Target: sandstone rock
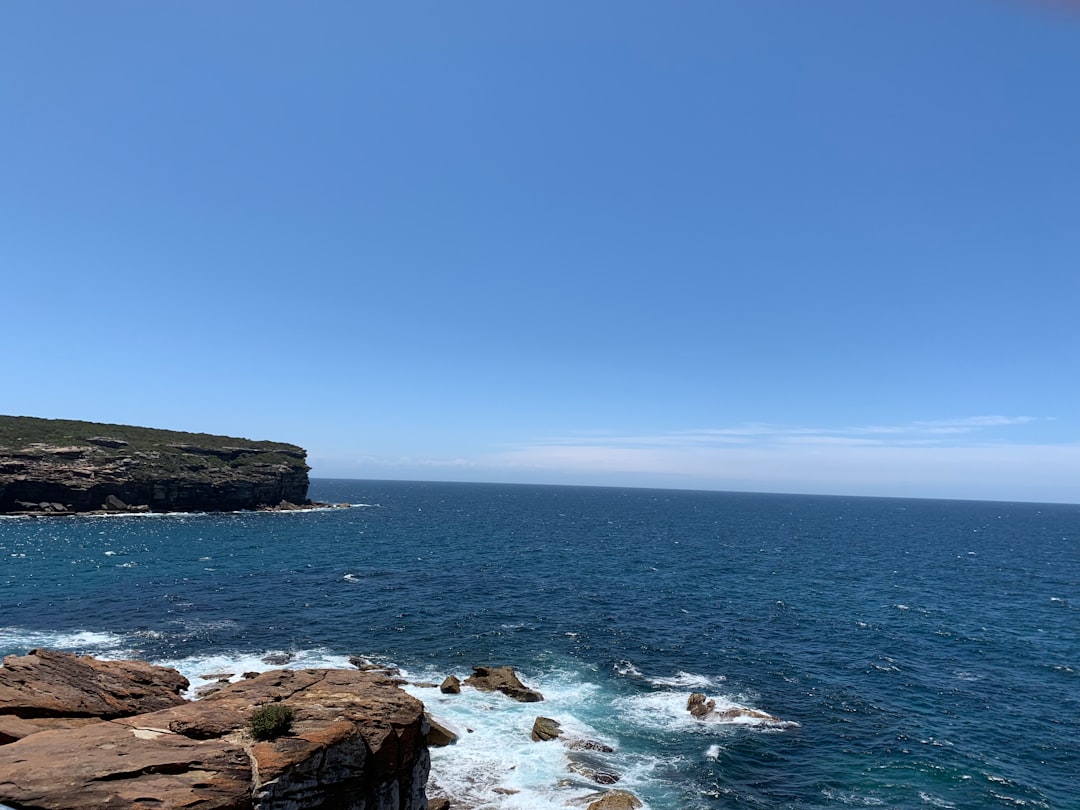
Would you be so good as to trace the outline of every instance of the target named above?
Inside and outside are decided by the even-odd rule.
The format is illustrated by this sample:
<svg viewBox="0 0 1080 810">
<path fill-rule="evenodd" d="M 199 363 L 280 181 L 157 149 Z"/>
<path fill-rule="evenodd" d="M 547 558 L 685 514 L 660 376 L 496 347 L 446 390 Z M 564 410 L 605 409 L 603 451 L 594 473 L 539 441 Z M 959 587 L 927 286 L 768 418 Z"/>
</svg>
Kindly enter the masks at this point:
<svg viewBox="0 0 1080 810">
<path fill-rule="evenodd" d="M 587 810 L 633 810 L 643 807 L 643 803 L 633 794 L 623 790 L 614 790 L 606 793 L 601 797 L 588 805 Z"/>
<path fill-rule="evenodd" d="M 103 661 L 50 650 L 33 650 L 25 656 L 7 656 L 0 670 L 0 714 L 14 715 L 23 719 L 41 717 L 88 717 L 111 718 L 148 712 L 185 703 L 180 693 L 189 686 L 188 681 L 175 670 L 135 661 Z"/>
<path fill-rule="evenodd" d="M 688 699 L 687 708 L 690 713 L 695 717 L 700 719 L 711 713 L 715 708 L 715 700 L 706 700 L 706 696 L 702 693 L 692 693 Z"/>
<path fill-rule="evenodd" d="M 532 741 L 546 741 L 559 738 L 562 734 L 561 725 L 558 721 L 546 717 L 538 716 L 535 720 L 530 734 Z"/>
<path fill-rule="evenodd" d="M 441 692 L 445 694 L 459 694 L 461 690 L 461 682 L 457 677 L 449 674 L 439 686 Z"/>
<path fill-rule="evenodd" d="M 426 741 L 429 746 L 442 747 L 455 743 L 459 739 L 458 735 L 437 721 L 430 714 L 426 713 L 425 714 L 429 727 L 426 737 Z"/>
<path fill-rule="evenodd" d="M 499 691 L 520 702 L 538 702 L 543 700 L 543 696 L 538 691 L 526 688 L 517 677 L 513 669 L 508 666 L 487 667 L 483 666 L 473 666 L 474 673 L 467 678 L 464 683 L 482 691 Z"/>
<path fill-rule="evenodd" d="M 428 810 L 450 810 L 451 804 L 450 799 L 443 797 L 429 799 Z"/>
<path fill-rule="evenodd" d="M 76 729 L 39 731 L 0 748 L 0 803 L 40 810 L 99 810 L 144 807 L 150 798 L 154 807 L 211 810 L 281 810 L 306 807 L 363 808 L 367 810 L 419 810 L 426 806 L 424 787 L 430 762 L 423 738 L 423 705 L 380 676 L 344 670 L 273 671 L 225 687 L 206 699 L 131 717 L 99 722 Z M 255 707 L 275 702 L 290 705 L 295 714 L 290 734 L 267 742 L 253 742 L 245 727 Z"/>
<path fill-rule="evenodd" d="M 105 500 L 104 509 L 111 510 L 125 511 L 129 508 L 127 504 L 115 495 L 109 493 Z"/>
</svg>

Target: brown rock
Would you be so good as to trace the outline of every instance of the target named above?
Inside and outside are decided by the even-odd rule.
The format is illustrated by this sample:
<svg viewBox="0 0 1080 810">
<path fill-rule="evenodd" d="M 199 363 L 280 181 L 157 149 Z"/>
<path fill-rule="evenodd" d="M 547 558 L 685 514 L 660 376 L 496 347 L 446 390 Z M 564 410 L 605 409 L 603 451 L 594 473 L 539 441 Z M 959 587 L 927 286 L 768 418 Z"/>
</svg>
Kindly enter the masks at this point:
<svg viewBox="0 0 1080 810">
<path fill-rule="evenodd" d="M 184 703 L 180 694 L 190 683 L 175 670 L 136 661 L 101 661 L 68 653 L 46 650 L 33 650 L 25 656 L 7 656 L 0 668 L 0 714 L 10 714 L 21 718 L 50 717 L 88 717 L 113 718 L 148 712 Z"/>
<path fill-rule="evenodd" d="M 450 799 L 443 797 L 429 799 L 428 810 L 450 810 L 451 804 Z"/>
<path fill-rule="evenodd" d="M 687 708 L 690 713 L 695 717 L 700 719 L 711 713 L 715 707 L 715 700 L 706 700 L 706 696 L 702 693 L 692 693 L 688 699 Z"/>
<path fill-rule="evenodd" d="M 437 721 L 430 714 L 424 713 L 429 725 L 429 729 L 426 735 L 426 741 L 429 746 L 442 747 L 455 743 L 459 739 L 458 735 Z"/>
<path fill-rule="evenodd" d="M 445 694 L 459 694 L 461 690 L 461 682 L 457 677 L 449 674 L 439 686 L 441 692 Z"/>
<path fill-rule="evenodd" d="M 633 810 L 643 807 L 643 803 L 633 794 L 623 790 L 614 790 L 606 793 L 600 798 L 592 802 L 588 805 L 587 810 Z"/>
<path fill-rule="evenodd" d="M 429 763 L 423 736 L 423 705 L 380 676 L 343 670 L 272 671 L 225 687 L 204 700 L 73 729 L 40 731 L 0 748 L 0 803 L 40 810 L 99 810 L 141 807 L 150 796 L 155 807 L 209 810 L 266 810 L 290 807 L 364 807 L 368 810 L 420 810 L 425 804 L 424 789 Z M 253 742 L 245 727 L 256 706 L 280 701 L 295 710 L 291 733 L 269 742 Z"/>
<path fill-rule="evenodd" d="M 546 741 L 559 738 L 562 734 L 561 725 L 558 721 L 547 717 L 537 716 L 532 727 L 530 738 L 534 741 Z"/>
<path fill-rule="evenodd" d="M 538 691 L 526 688 L 517 677 L 513 669 L 508 666 L 489 667 L 483 666 L 473 666 L 474 673 L 466 679 L 464 683 L 482 691 L 499 691 L 520 702 L 538 702 L 543 700 L 543 696 Z"/>
</svg>

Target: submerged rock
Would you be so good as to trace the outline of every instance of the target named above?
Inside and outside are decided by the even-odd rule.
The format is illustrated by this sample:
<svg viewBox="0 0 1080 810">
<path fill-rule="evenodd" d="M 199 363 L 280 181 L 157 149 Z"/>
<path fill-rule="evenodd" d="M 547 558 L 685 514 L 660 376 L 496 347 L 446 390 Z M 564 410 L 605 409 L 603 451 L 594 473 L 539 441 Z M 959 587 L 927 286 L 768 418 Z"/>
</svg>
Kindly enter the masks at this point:
<svg viewBox="0 0 1080 810">
<path fill-rule="evenodd" d="M 539 702 L 544 700 L 541 693 L 525 686 L 518 678 L 511 666 L 488 667 L 484 666 L 473 666 L 474 673 L 465 679 L 465 684 L 482 691 L 498 691 L 520 702 Z"/>
<path fill-rule="evenodd" d="M 574 753 L 569 756 L 568 769 L 600 785 L 608 785 L 617 783 L 621 778 L 617 773 L 598 758 L 583 753 Z"/>
</svg>

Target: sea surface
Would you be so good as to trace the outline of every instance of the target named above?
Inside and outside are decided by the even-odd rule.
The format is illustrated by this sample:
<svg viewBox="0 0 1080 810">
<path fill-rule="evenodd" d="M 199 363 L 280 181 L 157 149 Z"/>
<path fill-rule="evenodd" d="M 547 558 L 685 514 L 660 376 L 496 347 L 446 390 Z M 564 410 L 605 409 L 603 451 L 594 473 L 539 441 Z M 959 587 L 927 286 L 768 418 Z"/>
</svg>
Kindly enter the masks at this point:
<svg viewBox="0 0 1080 810">
<path fill-rule="evenodd" d="M 528 739 L 536 714 L 558 719 L 569 735 L 606 743 L 614 752 L 592 754 L 594 766 L 614 773 L 651 808 L 1080 808 L 1080 506 L 539 486 L 315 480 L 311 496 L 351 507 L 308 512 L 0 519 L 0 654 L 22 654 L 39 645 L 110 657 L 135 657 L 177 667 L 198 687 L 201 674 L 271 669 L 264 656 L 290 654 L 289 666 L 345 666 L 353 654 L 400 668 L 436 718 L 462 733 L 459 743 L 434 752 L 431 787 L 476 808 L 559 809 L 599 788 L 570 769 L 565 746 Z M 425 685 L 484 664 L 511 664 L 546 700 L 529 705 L 468 689 L 453 697 Z M 777 718 L 700 722 L 685 711 L 691 692 L 704 692 L 722 708 L 746 707 Z"/>
</svg>

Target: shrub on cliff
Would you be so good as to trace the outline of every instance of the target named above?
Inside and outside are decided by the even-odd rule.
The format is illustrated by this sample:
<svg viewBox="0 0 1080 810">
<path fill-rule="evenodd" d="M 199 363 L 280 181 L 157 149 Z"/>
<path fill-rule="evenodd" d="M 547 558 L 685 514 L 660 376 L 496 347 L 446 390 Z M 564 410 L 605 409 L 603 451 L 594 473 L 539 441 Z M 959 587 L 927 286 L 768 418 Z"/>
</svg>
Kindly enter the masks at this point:
<svg viewBox="0 0 1080 810">
<path fill-rule="evenodd" d="M 278 703 L 261 706 L 253 712 L 249 721 L 249 728 L 253 737 L 257 740 L 270 740 L 287 733 L 290 729 L 295 715 L 291 707 Z"/>
</svg>

